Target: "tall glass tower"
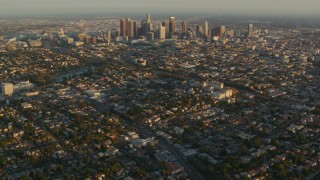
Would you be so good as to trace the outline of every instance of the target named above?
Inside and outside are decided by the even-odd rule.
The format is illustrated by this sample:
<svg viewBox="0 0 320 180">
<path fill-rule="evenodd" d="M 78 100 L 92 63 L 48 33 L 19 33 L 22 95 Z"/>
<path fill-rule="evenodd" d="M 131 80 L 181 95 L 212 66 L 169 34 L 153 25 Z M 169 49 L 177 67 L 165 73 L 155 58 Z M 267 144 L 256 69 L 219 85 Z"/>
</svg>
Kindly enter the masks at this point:
<svg viewBox="0 0 320 180">
<path fill-rule="evenodd" d="M 249 24 L 248 27 L 248 37 L 252 37 L 254 29 L 254 28 L 253 24 Z"/>
</svg>

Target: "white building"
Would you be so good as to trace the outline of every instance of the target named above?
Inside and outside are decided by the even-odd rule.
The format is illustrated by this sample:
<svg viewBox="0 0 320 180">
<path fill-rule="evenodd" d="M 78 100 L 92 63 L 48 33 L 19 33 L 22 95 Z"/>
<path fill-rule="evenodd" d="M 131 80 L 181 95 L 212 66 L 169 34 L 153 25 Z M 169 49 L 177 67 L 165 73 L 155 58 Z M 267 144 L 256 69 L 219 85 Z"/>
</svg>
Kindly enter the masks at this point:
<svg viewBox="0 0 320 180">
<path fill-rule="evenodd" d="M 209 30 L 208 23 L 209 22 L 205 21 L 204 25 L 204 29 L 203 32 L 204 30 L 204 34 L 207 38 Z"/>
<path fill-rule="evenodd" d="M 13 93 L 13 84 L 11 83 L 2 83 L 1 86 L 2 94 L 4 95 L 11 96 Z"/>
<path fill-rule="evenodd" d="M 162 27 L 162 24 L 160 24 L 159 31 L 159 39 L 161 40 L 166 38 L 166 29 L 163 25 Z"/>
<path fill-rule="evenodd" d="M 18 83 L 13 86 L 15 92 L 16 91 L 17 91 L 25 89 L 30 89 L 34 87 L 34 84 L 29 82 L 30 81 L 22 81 Z"/>
<path fill-rule="evenodd" d="M 85 45 L 84 44 L 84 42 L 77 41 L 72 43 L 74 44 L 74 45 L 78 47 L 81 46 Z"/>
<path fill-rule="evenodd" d="M 32 40 L 34 41 L 30 41 L 30 46 L 33 47 L 38 47 L 42 46 L 42 41 L 40 40 Z"/>
</svg>

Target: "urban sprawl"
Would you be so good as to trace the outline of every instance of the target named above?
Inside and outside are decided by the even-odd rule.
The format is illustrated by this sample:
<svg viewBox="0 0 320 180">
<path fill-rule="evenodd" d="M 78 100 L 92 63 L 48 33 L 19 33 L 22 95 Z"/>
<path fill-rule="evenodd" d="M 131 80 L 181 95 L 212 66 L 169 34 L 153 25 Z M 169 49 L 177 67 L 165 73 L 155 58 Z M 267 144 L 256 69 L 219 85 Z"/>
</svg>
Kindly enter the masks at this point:
<svg viewBox="0 0 320 180">
<path fill-rule="evenodd" d="M 0 178 L 5 179 L 119 179 L 123 180 L 142 179 L 275 179 L 308 180 L 320 178 L 320 116 L 320 28 L 310 28 L 297 25 L 287 27 L 263 21 L 244 21 L 223 25 L 202 17 L 160 18 L 152 19 L 149 13 L 143 21 L 126 18 L 72 18 L 4 19 L 0 20 L 0 79 L 1 85 L 0 108 Z"/>
</svg>

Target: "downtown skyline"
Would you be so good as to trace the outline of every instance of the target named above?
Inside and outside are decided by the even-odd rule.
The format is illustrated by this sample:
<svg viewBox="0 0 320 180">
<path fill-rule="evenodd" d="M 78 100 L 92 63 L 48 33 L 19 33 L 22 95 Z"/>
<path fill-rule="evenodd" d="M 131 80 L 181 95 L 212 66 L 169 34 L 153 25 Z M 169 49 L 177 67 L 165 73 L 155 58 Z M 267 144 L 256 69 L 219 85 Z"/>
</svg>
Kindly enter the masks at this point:
<svg viewBox="0 0 320 180">
<path fill-rule="evenodd" d="M 28 0 L 28 2 L 21 0 L 2 0 L 0 3 L 0 17 L 28 16 L 49 15 L 57 16 L 70 15 L 80 15 L 109 14 L 119 14 L 147 12 L 160 14 L 171 13 L 181 13 L 185 14 L 189 13 L 216 14 L 229 14 L 250 15 L 254 16 L 258 15 L 287 16 L 320 16 L 318 9 L 320 2 L 313 0 L 300 1 L 296 0 L 284 0 L 280 1 L 272 0 L 267 1 L 259 0 L 242 0 L 241 2 L 233 0 L 222 1 L 212 0 L 201 0 L 197 1 L 189 0 L 164 0 L 160 1 L 150 0 L 136 0 L 133 4 L 131 0 L 122 0 L 118 1 L 112 0 L 105 1 L 95 0 L 89 2 L 82 0 L 71 0 L 67 1 L 58 0 L 54 1 L 46 0 Z"/>
<path fill-rule="evenodd" d="M 218 179 L 272 179 L 311 180 L 320 179 L 320 25 L 319 16 L 310 16 L 318 7 L 314 0 L 300 3 L 296 0 L 268 1 L 239 0 L 237 5 L 235 0 L 216 1 L 202 0 L 195 1 L 187 0 L 94 0 L 90 1 L 78 0 L 0 0 L 0 71 L 0 179 L 119 179 L 123 180 L 142 179 L 207 180 Z"/>
</svg>

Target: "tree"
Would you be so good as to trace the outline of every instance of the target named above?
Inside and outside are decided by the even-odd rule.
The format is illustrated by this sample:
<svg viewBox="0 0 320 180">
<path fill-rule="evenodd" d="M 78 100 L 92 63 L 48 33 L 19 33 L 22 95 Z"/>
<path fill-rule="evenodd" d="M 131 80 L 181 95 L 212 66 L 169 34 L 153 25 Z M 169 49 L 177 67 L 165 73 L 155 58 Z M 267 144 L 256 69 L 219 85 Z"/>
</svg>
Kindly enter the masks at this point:
<svg viewBox="0 0 320 180">
<path fill-rule="evenodd" d="M 64 168 L 62 164 L 58 164 L 56 168 L 56 169 L 58 173 L 62 173 L 63 169 Z"/>
<path fill-rule="evenodd" d="M 271 145 L 276 146 L 278 144 L 276 140 L 272 139 L 271 141 Z"/>
<path fill-rule="evenodd" d="M 138 176 L 143 177 L 147 174 L 145 169 L 141 168 L 139 168 L 137 172 Z"/>
<path fill-rule="evenodd" d="M 27 125 L 24 129 L 24 135 L 27 140 L 32 140 L 35 134 L 35 130 L 32 124 L 33 123 L 27 123 Z"/>
<path fill-rule="evenodd" d="M 278 164 L 277 167 L 278 172 L 278 176 L 281 178 L 286 178 L 287 176 L 287 171 L 284 165 L 282 164 Z"/>
<path fill-rule="evenodd" d="M 253 145 L 255 148 L 259 148 L 260 147 L 262 143 L 262 139 L 259 137 L 257 137 L 253 139 Z"/>
<path fill-rule="evenodd" d="M 111 169 L 110 168 L 106 168 L 104 171 L 105 176 L 108 180 L 111 175 Z"/>
<path fill-rule="evenodd" d="M 3 167 L 5 164 L 5 158 L 3 154 L 1 154 L 0 157 L 0 167 Z"/>
<path fill-rule="evenodd" d="M 245 144 L 241 144 L 240 147 L 241 153 L 247 153 L 248 152 L 248 148 Z"/>
<path fill-rule="evenodd" d="M 86 167 L 85 172 L 86 177 L 91 177 L 94 173 L 94 169 L 90 168 L 87 168 Z"/>
<path fill-rule="evenodd" d="M 71 180 L 71 177 L 67 174 L 65 174 L 64 177 L 64 179 L 69 180 Z"/>
<path fill-rule="evenodd" d="M 29 175 L 27 174 L 23 176 L 22 175 L 21 180 L 29 180 Z"/>
<path fill-rule="evenodd" d="M 121 167 L 120 163 L 116 163 L 111 166 L 111 170 L 114 174 L 115 173 L 119 171 L 120 171 Z"/>
</svg>

